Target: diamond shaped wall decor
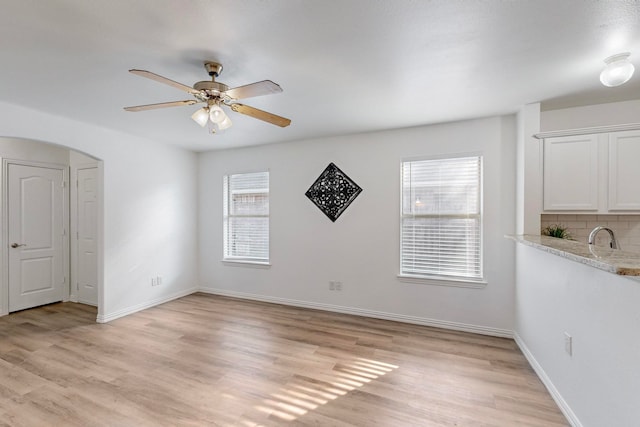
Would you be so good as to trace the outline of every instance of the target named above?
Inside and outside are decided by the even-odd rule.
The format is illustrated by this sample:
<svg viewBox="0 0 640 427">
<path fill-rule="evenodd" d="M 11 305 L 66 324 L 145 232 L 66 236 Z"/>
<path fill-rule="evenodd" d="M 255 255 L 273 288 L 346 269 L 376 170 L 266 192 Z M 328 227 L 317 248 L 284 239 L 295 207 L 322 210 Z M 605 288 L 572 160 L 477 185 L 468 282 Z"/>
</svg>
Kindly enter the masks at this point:
<svg viewBox="0 0 640 427">
<path fill-rule="evenodd" d="M 327 167 L 310 187 L 305 194 L 333 223 L 339 217 L 363 190 L 333 163 L 330 163 Z"/>
</svg>

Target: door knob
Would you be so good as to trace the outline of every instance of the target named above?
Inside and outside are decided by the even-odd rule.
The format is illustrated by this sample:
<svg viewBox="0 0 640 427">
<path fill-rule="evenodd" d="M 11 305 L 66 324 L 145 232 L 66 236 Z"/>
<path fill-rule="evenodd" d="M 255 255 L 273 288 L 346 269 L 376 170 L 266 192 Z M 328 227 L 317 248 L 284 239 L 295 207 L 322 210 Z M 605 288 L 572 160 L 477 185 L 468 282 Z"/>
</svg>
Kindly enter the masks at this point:
<svg viewBox="0 0 640 427">
<path fill-rule="evenodd" d="M 22 244 L 15 243 L 11 244 L 12 249 L 13 248 L 17 248 L 22 246 L 26 246 L 26 244 Z"/>
</svg>

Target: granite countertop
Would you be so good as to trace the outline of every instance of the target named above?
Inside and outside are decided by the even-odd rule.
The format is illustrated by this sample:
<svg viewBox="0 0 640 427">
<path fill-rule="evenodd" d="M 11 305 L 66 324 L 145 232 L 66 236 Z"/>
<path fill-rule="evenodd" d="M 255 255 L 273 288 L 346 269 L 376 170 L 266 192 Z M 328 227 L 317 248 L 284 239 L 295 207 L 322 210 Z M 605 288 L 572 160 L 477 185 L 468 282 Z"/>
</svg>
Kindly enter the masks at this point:
<svg viewBox="0 0 640 427">
<path fill-rule="evenodd" d="M 540 235 L 510 235 L 505 236 L 520 243 L 578 262 L 618 275 L 627 276 L 637 276 L 633 279 L 640 279 L 640 253 L 629 252 L 591 245 L 586 243 Z"/>
</svg>

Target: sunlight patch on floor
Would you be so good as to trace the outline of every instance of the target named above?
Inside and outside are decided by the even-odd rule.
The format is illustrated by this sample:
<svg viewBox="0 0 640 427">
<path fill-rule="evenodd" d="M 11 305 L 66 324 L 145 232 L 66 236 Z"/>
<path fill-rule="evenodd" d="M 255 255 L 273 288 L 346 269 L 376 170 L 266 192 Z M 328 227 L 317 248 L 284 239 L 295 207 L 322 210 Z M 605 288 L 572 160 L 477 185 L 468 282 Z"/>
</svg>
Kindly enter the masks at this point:
<svg viewBox="0 0 640 427">
<path fill-rule="evenodd" d="M 265 399 L 260 405 L 255 405 L 256 410 L 285 421 L 293 421 L 309 412 L 369 383 L 388 373 L 399 368 L 399 366 L 365 358 L 357 358 L 353 361 L 335 364 L 333 370 L 322 373 L 328 377 L 310 378 L 318 382 L 306 381 L 302 384 L 298 382 L 288 384 L 276 392 L 271 394 L 269 399 Z M 253 427 L 257 425 L 245 420 L 246 427 Z"/>
</svg>

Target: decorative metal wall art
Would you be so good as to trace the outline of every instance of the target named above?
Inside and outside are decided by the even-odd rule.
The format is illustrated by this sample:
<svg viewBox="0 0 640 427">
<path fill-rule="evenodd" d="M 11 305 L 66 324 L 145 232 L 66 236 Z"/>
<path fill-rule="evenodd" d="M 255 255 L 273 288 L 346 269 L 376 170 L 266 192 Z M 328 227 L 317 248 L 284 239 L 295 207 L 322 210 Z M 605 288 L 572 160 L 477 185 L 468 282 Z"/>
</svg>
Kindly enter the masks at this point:
<svg viewBox="0 0 640 427">
<path fill-rule="evenodd" d="M 305 194 L 333 223 L 341 215 L 363 190 L 333 163 L 330 163 L 306 192 Z"/>
</svg>

